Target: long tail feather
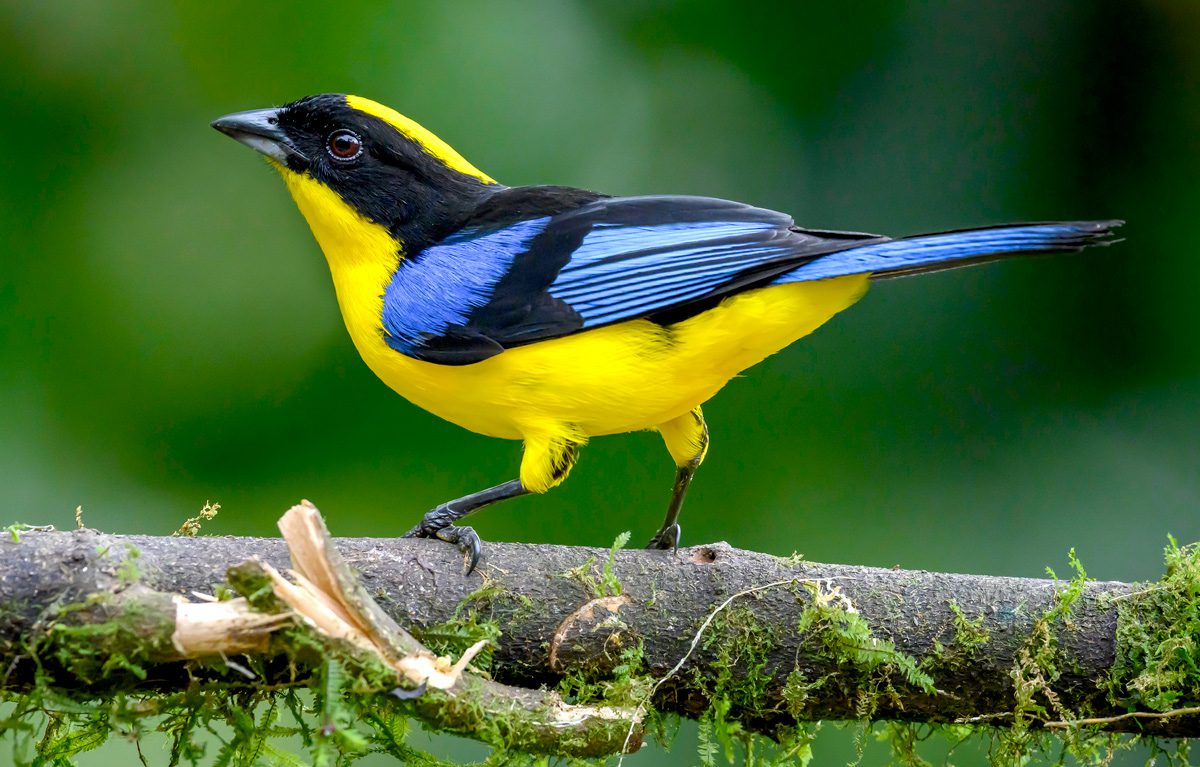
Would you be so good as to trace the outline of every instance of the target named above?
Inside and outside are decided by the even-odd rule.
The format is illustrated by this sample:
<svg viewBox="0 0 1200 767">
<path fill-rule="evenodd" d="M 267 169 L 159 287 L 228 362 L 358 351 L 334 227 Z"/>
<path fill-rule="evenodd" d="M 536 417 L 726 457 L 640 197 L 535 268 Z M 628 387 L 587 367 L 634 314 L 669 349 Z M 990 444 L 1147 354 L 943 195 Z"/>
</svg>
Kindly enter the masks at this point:
<svg viewBox="0 0 1200 767">
<path fill-rule="evenodd" d="M 801 282 L 869 272 L 873 278 L 889 278 L 959 267 L 1011 256 L 1058 252 L 1074 252 L 1090 246 L 1107 245 L 1117 241 L 1112 236 L 1113 230 L 1125 222 L 1117 220 L 1104 221 L 1060 222 L 1008 225 L 913 236 L 839 251 L 813 260 L 778 278 L 775 283 Z"/>
</svg>

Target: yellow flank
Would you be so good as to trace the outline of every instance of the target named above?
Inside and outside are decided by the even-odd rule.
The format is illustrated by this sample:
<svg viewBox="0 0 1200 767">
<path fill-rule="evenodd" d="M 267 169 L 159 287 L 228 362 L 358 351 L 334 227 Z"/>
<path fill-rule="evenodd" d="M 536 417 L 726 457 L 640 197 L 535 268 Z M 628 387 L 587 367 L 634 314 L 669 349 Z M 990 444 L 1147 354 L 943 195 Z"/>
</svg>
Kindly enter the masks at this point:
<svg viewBox="0 0 1200 767">
<path fill-rule="evenodd" d="M 526 440 L 520 478 L 528 490 L 541 493 L 563 481 L 571 463 L 562 457 L 564 449 L 582 444 L 591 436 L 659 428 L 679 466 L 693 459 L 700 440 L 691 411 L 713 396 L 732 377 L 807 334 L 861 297 L 867 289 L 867 274 L 763 288 L 732 296 L 711 310 L 667 328 L 646 320 L 635 320 L 508 350 L 478 363 L 462 366 L 439 365 L 409 358 L 387 346 L 381 322 L 382 296 L 401 258 L 397 244 L 385 228 L 362 217 L 329 188 L 274 162 L 328 260 L 344 322 L 364 362 L 392 389 L 420 407 L 472 431 L 501 438 Z"/>
<path fill-rule="evenodd" d="M 475 177 L 486 183 L 495 183 L 494 180 L 472 165 L 455 150 L 434 134 L 419 124 L 390 108 L 363 97 L 348 95 L 346 101 L 350 107 L 383 120 L 391 125 L 401 133 L 425 148 L 431 154 L 456 171 Z"/>
</svg>

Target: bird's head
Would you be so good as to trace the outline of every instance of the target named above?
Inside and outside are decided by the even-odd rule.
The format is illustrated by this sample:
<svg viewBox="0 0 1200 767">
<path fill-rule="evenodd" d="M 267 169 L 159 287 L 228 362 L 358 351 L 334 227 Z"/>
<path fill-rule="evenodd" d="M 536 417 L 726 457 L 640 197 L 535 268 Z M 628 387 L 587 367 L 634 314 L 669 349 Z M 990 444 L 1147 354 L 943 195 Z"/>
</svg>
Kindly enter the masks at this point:
<svg viewBox="0 0 1200 767">
<path fill-rule="evenodd" d="M 354 237 L 377 237 L 384 232 L 409 253 L 445 235 L 496 183 L 435 135 L 390 108 L 361 97 L 325 94 L 307 97 L 280 107 L 234 113 L 215 120 L 211 126 L 262 153 L 283 177 L 293 197 L 332 263 L 335 254 L 355 253 Z"/>
</svg>

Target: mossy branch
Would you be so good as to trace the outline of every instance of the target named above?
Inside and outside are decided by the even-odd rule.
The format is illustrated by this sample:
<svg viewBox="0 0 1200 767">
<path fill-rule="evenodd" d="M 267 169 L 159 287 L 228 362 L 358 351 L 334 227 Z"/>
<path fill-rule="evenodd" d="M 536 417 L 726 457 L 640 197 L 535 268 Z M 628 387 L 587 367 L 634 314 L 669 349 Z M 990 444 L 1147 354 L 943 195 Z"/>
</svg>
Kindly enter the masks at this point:
<svg viewBox="0 0 1200 767">
<path fill-rule="evenodd" d="M 289 618 L 298 608 L 276 571 L 287 570 L 290 556 L 282 541 L 269 539 L 112 536 L 88 530 L 19 532 L 0 543 L 0 667 L 8 692 L 49 687 L 78 698 L 127 691 L 179 692 L 205 686 L 227 690 L 309 688 L 329 679 L 364 695 L 379 695 L 440 729 L 464 733 L 510 749 L 570 755 L 604 755 L 640 744 L 640 713 L 651 710 L 701 718 L 704 733 L 757 732 L 781 738 L 801 721 L 883 719 L 1005 728 L 1012 748 L 1041 731 L 1094 729 L 1181 738 L 1200 735 L 1200 559 L 1192 548 L 1173 546 L 1167 575 L 1156 585 L 1088 581 L 1079 566 L 1071 580 L 1018 579 L 823 565 L 707 544 L 670 553 L 491 543 L 479 571 L 465 578 L 454 548 L 432 540 L 339 539 L 330 550 L 320 527 L 308 554 L 332 568 L 324 573 L 300 565 L 297 583 L 312 582 L 353 630 L 338 635 L 309 616 L 302 629 Z M 438 660 L 435 652 L 459 656 L 482 638 L 495 640 L 474 662 L 487 676 Z M 230 582 L 241 597 L 198 604 L 196 594 L 231 596 Z"/>
<path fill-rule="evenodd" d="M 152 684 L 169 689 L 172 665 L 220 659 L 227 670 L 267 686 L 315 684 L 325 688 L 325 698 L 339 697 L 349 684 L 359 696 L 376 697 L 378 707 L 400 707 L 438 730 L 463 734 L 502 748 L 528 753 L 594 757 L 641 747 L 641 712 L 617 706 L 569 704 L 557 692 L 509 687 L 482 676 L 468 665 L 489 641 L 483 638 L 463 650 L 457 662 L 432 652 L 379 607 L 340 555 L 317 510 L 306 501 L 288 511 L 278 522 L 291 558 L 290 578 L 273 565 L 252 557 L 227 569 L 225 580 L 242 596 L 222 600 L 193 589 L 195 601 L 153 589 L 141 583 L 147 561 L 140 549 L 126 545 L 124 560 L 111 567 L 111 549 L 103 543 L 94 550 L 97 561 L 81 569 L 96 574 L 95 588 L 80 599 L 64 602 L 61 596 L 42 611 L 37 624 L 18 638 L 19 650 L 10 660 L 4 688 L 21 685 L 22 664 L 34 672 L 34 685 L 50 683 L 74 694 L 92 694 Z M 286 665 L 286 672 L 256 673 L 230 657 L 236 654 Z M 331 710 L 325 713 L 330 722 L 338 718 Z"/>
</svg>

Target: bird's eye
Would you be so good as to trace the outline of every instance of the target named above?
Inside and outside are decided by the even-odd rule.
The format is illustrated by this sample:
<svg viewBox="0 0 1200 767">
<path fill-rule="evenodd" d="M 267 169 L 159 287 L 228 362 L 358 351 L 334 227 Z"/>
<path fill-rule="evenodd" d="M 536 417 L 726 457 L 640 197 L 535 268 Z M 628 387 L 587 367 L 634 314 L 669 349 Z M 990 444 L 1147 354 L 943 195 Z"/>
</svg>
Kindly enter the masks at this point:
<svg viewBox="0 0 1200 767">
<path fill-rule="evenodd" d="M 351 131 L 343 129 L 331 134 L 328 140 L 327 149 L 330 155 L 338 161 L 349 161 L 357 158 L 362 152 L 362 142 L 359 136 Z"/>
</svg>

